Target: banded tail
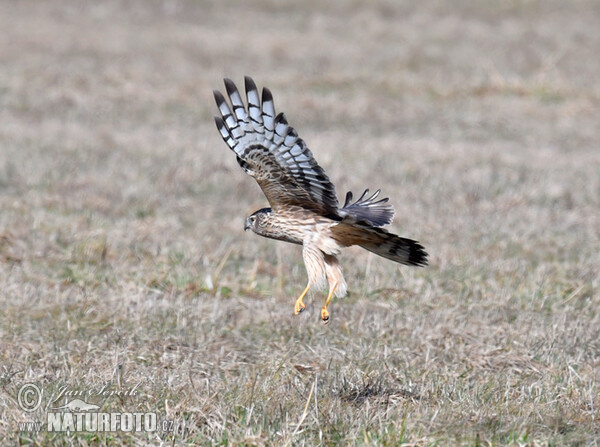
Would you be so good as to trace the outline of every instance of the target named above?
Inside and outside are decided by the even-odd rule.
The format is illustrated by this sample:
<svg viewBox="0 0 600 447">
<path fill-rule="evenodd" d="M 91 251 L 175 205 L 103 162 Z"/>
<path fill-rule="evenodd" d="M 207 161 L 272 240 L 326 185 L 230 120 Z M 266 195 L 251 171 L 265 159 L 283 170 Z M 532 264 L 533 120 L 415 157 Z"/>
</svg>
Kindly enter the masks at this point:
<svg viewBox="0 0 600 447">
<path fill-rule="evenodd" d="M 342 221 L 339 225 L 332 227 L 332 231 L 350 243 L 347 245 L 357 245 L 369 251 L 385 258 L 405 265 L 418 266 L 424 266 L 428 265 L 428 255 L 424 248 L 419 242 L 398 236 L 383 229 L 365 224 Z"/>
<path fill-rule="evenodd" d="M 383 257 L 402 264 L 416 266 L 424 266 L 428 265 L 427 253 L 424 248 L 419 242 L 409 239 L 400 237 L 394 234 L 379 230 L 383 232 L 378 235 L 378 241 L 374 242 L 369 242 L 359 245 L 363 248 L 371 252 Z"/>
</svg>

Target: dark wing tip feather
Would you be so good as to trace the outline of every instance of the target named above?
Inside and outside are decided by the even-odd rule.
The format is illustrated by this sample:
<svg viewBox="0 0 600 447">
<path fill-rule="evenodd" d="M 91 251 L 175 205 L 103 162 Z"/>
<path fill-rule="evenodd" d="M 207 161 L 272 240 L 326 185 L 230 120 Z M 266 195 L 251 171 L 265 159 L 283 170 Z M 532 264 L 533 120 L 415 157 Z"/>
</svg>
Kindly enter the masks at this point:
<svg viewBox="0 0 600 447">
<path fill-rule="evenodd" d="M 237 91 L 237 87 L 236 87 L 234 82 L 229 78 L 224 78 L 224 84 L 226 88 L 228 94 L 230 95 L 234 92 Z"/>
<path fill-rule="evenodd" d="M 221 92 L 215 89 L 213 91 L 213 95 L 216 102 L 218 107 L 220 107 L 221 104 L 225 102 L 225 99 Z"/>
<path fill-rule="evenodd" d="M 276 116 L 275 121 L 275 123 L 288 124 L 289 124 L 285 115 L 283 112 L 281 112 Z"/>
<path fill-rule="evenodd" d="M 214 116 L 214 119 L 217 127 L 221 135 L 224 139 L 229 135 L 229 130 L 227 130 L 226 124 L 221 116 Z"/>
<path fill-rule="evenodd" d="M 345 202 L 343 206 L 343 208 L 347 207 L 350 203 L 352 201 L 353 195 L 351 191 L 348 191 L 346 195 Z"/>
<path fill-rule="evenodd" d="M 245 76 L 244 79 L 245 87 L 245 89 L 248 93 L 248 91 L 257 90 L 256 84 L 250 76 Z"/>
<path fill-rule="evenodd" d="M 263 87 L 262 94 L 262 103 L 268 102 L 269 101 L 273 101 L 273 96 L 271 92 L 267 87 Z"/>
</svg>

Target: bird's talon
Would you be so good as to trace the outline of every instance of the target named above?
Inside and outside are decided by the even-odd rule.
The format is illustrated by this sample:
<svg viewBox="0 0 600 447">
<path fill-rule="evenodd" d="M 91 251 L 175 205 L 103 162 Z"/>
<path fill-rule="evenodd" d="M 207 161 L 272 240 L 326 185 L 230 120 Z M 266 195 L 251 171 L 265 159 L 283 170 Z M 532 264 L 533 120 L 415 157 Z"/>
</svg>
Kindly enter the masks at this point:
<svg viewBox="0 0 600 447">
<path fill-rule="evenodd" d="M 295 306 L 295 310 L 294 311 L 295 315 L 297 315 L 304 311 L 306 307 L 304 303 L 302 302 L 297 302 Z"/>
<path fill-rule="evenodd" d="M 327 309 L 323 308 L 321 311 L 321 318 L 324 324 L 328 324 L 330 317 L 330 315 Z"/>
</svg>

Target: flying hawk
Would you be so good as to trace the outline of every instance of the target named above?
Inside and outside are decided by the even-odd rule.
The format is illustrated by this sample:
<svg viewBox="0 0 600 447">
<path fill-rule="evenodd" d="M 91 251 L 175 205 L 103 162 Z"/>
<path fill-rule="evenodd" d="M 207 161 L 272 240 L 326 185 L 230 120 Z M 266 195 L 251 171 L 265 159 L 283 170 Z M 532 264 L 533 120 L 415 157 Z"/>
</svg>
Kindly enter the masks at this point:
<svg viewBox="0 0 600 447">
<path fill-rule="evenodd" d="M 321 312 L 321 319 L 326 324 L 329 320 L 328 306 L 333 296 L 342 297 L 347 294 L 347 287 L 338 258 L 344 247 L 358 245 L 375 254 L 405 265 L 427 266 L 427 255 L 423 246 L 413 240 L 400 237 L 380 228 L 392 222 L 394 211 L 387 198 L 379 199 L 380 189 L 370 196 L 368 188 L 354 203 L 352 193 L 348 191 L 343 207 L 339 206 L 335 188 L 304 142 L 289 124 L 283 113 L 276 114 L 272 94 L 264 87 L 260 98 L 254 80 L 245 76 L 246 105 L 235 85 L 229 78 L 224 80 L 229 102 L 217 89 L 213 92 L 221 116 L 215 117 L 217 127 L 224 141 L 235 154 L 240 167 L 258 182 L 271 207 L 258 210 L 246 218 L 244 230 L 250 229 L 261 236 L 302 245 L 304 262 L 308 275 L 308 284 L 295 303 L 295 315 L 306 309 L 303 299 L 311 286 L 321 291 L 329 284 L 329 292 Z"/>
</svg>

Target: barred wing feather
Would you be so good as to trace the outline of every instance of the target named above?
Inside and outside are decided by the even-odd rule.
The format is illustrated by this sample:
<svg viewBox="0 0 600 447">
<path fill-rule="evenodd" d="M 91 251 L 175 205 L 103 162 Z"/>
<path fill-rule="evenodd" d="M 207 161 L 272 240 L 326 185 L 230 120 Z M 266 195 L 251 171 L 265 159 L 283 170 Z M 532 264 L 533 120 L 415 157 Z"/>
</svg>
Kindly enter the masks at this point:
<svg viewBox="0 0 600 447">
<path fill-rule="evenodd" d="M 263 88 L 261 100 L 255 84 L 250 77 L 245 77 L 245 84 L 247 103 L 246 107 L 235 84 L 229 79 L 224 80 L 230 105 L 220 92 L 215 90 L 214 96 L 221 115 L 215 117 L 217 127 L 227 145 L 235 152 L 238 162 L 244 171 L 256 179 L 274 211 L 290 205 L 296 205 L 319 212 L 325 215 L 338 216 L 338 202 L 334 186 L 316 161 L 305 143 L 288 123 L 283 112 L 276 115 L 272 95 L 268 88 Z"/>
</svg>

